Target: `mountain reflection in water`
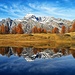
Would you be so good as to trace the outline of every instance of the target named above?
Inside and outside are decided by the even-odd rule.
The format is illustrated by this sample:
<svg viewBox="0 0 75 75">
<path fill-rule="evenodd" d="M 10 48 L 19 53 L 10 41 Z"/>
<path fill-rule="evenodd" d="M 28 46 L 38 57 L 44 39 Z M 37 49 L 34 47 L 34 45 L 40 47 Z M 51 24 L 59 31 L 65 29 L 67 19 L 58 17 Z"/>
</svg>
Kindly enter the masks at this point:
<svg viewBox="0 0 75 75">
<path fill-rule="evenodd" d="M 0 47 L 0 75 L 75 75 L 75 51 L 74 46 L 70 47 L 65 47 L 49 48 L 42 48 L 26 47 Z"/>
<path fill-rule="evenodd" d="M 48 49 L 44 48 L 23 48 L 19 47 L 21 48 L 17 47 L 0 47 L 0 53 L 3 57 L 5 54 L 7 57 L 11 57 L 11 55 L 22 57 L 21 56 L 24 58 L 25 58 L 26 61 L 32 61 L 36 59 L 47 59 L 59 57 L 66 56 L 72 54 L 72 55 L 75 59 L 75 50 L 74 49 L 64 48 L 46 48 Z"/>
</svg>

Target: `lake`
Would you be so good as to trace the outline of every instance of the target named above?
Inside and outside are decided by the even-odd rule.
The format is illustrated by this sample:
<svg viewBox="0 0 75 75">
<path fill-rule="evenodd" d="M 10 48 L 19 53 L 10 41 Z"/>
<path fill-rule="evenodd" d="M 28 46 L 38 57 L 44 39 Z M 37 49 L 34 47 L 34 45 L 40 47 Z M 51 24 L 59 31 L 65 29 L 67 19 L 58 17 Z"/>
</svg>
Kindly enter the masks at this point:
<svg viewBox="0 0 75 75">
<path fill-rule="evenodd" d="M 41 48 L 37 47 L 39 48 L 31 47 L 0 47 L 0 75 L 75 75 L 75 51 L 74 47 L 64 47 L 60 46 L 62 47 L 52 48 Z"/>
</svg>

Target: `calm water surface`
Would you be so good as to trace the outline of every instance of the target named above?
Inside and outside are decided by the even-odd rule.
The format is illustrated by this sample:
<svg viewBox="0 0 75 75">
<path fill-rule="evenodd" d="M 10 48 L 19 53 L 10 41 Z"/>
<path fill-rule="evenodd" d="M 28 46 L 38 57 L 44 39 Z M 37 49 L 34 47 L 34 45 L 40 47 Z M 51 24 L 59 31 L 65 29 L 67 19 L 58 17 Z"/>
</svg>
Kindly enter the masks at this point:
<svg viewBox="0 0 75 75">
<path fill-rule="evenodd" d="M 18 47 L 0 47 L 0 75 L 75 75 L 75 51 L 74 49 L 66 48 L 47 48 L 49 49 L 45 48 L 34 48 L 26 47 L 22 48 Z"/>
</svg>

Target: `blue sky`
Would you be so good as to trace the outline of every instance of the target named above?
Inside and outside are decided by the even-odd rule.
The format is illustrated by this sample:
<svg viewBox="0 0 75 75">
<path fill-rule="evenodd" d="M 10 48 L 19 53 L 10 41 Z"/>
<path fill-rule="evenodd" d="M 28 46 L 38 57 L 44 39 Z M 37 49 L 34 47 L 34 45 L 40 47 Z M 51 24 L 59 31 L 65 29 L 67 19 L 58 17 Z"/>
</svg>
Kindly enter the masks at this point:
<svg viewBox="0 0 75 75">
<path fill-rule="evenodd" d="M 75 1 L 73 0 L 0 0 L 0 20 L 4 18 L 8 18 L 9 17 L 13 19 L 19 18 L 23 18 L 26 14 L 33 14 L 37 16 L 49 16 L 53 17 L 66 19 L 71 20 L 75 19 Z"/>
</svg>

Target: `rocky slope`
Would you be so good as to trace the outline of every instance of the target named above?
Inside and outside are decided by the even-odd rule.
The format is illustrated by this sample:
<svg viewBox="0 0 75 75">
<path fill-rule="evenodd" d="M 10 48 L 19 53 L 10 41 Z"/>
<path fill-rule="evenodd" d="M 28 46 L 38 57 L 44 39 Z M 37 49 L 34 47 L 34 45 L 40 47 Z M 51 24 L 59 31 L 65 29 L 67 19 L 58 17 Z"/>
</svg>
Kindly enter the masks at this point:
<svg viewBox="0 0 75 75">
<path fill-rule="evenodd" d="M 51 29 L 55 27 L 59 28 L 59 31 L 61 29 L 62 25 L 65 25 L 67 27 L 71 27 L 73 22 L 74 21 L 71 21 L 59 18 L 49 17 L 36 17 L 36 16 L 32 14 L 28 14 L 22 19 L 17 19 L 13 20 L 9 18 L 5 19 L 2 19 L 2 21 L 0 21 L 0 25 L 4 24 L 5 25 L 9 26 L 9 27 L 11 31 L 11 28 L 19 24 L 20 22 L 22 25 L 22 27 L 25 33 L 27 33 L 31 32 L 32 27 L 35 26 L 39 27 L 44 28 L 47 30 L 53 30 Z"/>
</svg>

